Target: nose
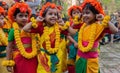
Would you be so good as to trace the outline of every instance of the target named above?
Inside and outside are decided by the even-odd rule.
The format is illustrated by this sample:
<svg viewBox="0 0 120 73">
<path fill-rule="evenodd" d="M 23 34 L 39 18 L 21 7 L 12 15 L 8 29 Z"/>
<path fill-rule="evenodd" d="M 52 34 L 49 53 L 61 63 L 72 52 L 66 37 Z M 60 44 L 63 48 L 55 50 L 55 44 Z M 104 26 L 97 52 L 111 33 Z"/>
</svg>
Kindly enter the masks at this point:
<svg viewBox="0 0 120 73">
<path fill-rule="evenodd" d="M 26 18 L 24 15 L 22 19 L 25 20 Z"/>
</svg>

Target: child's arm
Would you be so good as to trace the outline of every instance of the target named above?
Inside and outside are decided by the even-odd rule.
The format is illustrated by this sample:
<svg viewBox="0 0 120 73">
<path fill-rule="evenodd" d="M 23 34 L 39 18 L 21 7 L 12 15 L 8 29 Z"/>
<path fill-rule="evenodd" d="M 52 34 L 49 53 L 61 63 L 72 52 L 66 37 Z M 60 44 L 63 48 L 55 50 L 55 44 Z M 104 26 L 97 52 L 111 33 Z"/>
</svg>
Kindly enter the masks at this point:
<svg viewBox="0 0 120 73">
<path fill-rule="evenodd" d="M 25 32 L 31 32 L 31 30 L 33 27 L 33 22 L 30 22 L 24 26 L 23 29 Z M 44 18 L 39 16 L 40 17 L 37 17 L 36 21 L 35 19 L 35 24 L 38 25 L 37 22 L 43 22 Z M 39 25 L 38 28 L 39 30 Z M 42 27 L 41 25 L 40 27 Z M 34 18 L 33 17 L 33 19 L 34 19 Z M 36 27 L 36 29 L 37 29 L 37 28 Z"/>
<path fill-rule="evenodd" d="M 12 58 L 12 54 L 13 42 L 9 42 L 7 47 L 6 48 L 6 58 L 7 60 L 11 60 Z M 12 67 L 8 66 L 7 65 L 7 69 L 10 73 L 11 72 L 13 71 Z"/>
<path fill-rule="evenodd" d="M 109 22 L 108 25 L 108 26 L 110 30 L 113 34 L 118 32 L 118 28 L 116 27 L 115 26 L 113 23 Z"/>
<path fill-rule="evenodd" d="M 27 24 L 23 27 L 23 30 L 26 32 L 30 32 L 32 28 L 32 22 L 31 22 Z"/>
<path fill-rule="evenodd" d="M 78 43 L 69 35 L 66 37 L 73 43 L 76 48 L 78 48 Z"/>
</svg>

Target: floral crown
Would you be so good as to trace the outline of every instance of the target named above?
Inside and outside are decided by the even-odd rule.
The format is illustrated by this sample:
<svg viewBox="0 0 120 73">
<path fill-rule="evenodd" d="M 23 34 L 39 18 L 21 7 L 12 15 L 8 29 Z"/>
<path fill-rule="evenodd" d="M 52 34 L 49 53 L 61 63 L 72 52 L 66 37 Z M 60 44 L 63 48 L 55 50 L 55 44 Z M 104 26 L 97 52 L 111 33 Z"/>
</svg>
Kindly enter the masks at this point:
<svg viewBox="0 0 120 73">
<path fill-rule="evenodd" d="M 0 1 L 0 6 L 4 6 L 7 5 L 6 2 Z"/>
<path fill-rule="evenodd" d="M 80 6 L 76 6 L 75 5 L 71 6 L 68 10 L 68 15 L 71 19 L 72 18 L 71 13 L 72 15 L 72 11 L 78 9 L 81 13 L 82 10 Z"/>
<path fill-rule="evenodd" d="M 81 6 L 82 8 L 83 9 L 87 3 L 92 4 L 90 5 L 94 6 L 95 9 L 100 13 L 104 15 L 105 15 L 105 14 L 101 5 L 100 2 L 99 2 L 96 0 L 85 0 Z"/>
<path fill-rule="evenodd" d="M 4 7 L 3 9 L 0 5 L 0 14 L 3 14 L 4 16 L 5 12 Z"/>
<path fill-rule="evenodd" d="M 40 11 L 40 16 L 44 16 L 43 15 L 46 11 L 48 8 L 52 8 L 53 9 L 58 7 L 53 3 L 48 2 L 44 5 L 43 5 L 41 10 Z"/>
<path fill-rule="evenodd" d="M 21 11 L 19 12 L 24 12 L 22 13 L 27 12 L 29 13 L 28 17 L 32 16 L 31 15 L 31 9 L 30 8 L 26 3 L 22 2 L 18 2 L 14 4 L 8 11 L 8 17 L 13 23 L 14 21 L 14 14 L 17 8 Z"/>
</svg>

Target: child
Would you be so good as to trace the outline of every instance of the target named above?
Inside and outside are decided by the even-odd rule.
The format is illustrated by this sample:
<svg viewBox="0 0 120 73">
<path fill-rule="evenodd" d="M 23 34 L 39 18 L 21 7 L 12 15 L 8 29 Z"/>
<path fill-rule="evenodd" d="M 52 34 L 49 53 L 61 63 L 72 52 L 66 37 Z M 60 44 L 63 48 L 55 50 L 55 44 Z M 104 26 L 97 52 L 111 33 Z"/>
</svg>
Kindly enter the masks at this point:
<svg viewBox="0 0 120 73">
<path fill-rule="evenodd" d="M 40 40 L 40 52 L 38 56 L 38 61 L 39 61 L 37 73 L 63 73 L 62 71 L 61 62 L 62 58 L 63 60 L 62 55 L 63 54 L 65 53 L 61 51 L 63 50 L 61 49 L 66 48 L 66 45 L 65 40 L 63 35 L 62 37 L 62 34 L 66 34 L 65 30 L 64 32 L 59 29 L 59 27 L 58 23 L 56 23 L 58 19 L 58 10 L 56 5 L 52 3 L 46 3 L 42 8 L 40 12 L 40 16 L 41 16 L 43 17 L 39 17 L 39 20 L 44 24 L 39 24 L 37 28 L 35 29 L 31 29 L 33 28 L 32 25 L 33 27 L 32 23 L 28 25 L 26 25 L 23 29 L 28 32 L 32 32 L 39 33 L 41 37 Z"/>
<path fill-rule="evenodd" d="M 5 21 L 4 22 L 5 15 L 5 11 L 1 6 L 0 9 L 0 72 L 4 73 L 8 73 L 7 72 L 6 68 L 1 65 L 1 62 L 5 59 L 6 53 L 6 47 L 8 43 L 7 40 L 7 38 L 4 31 L 3 30 L 2 26 L 4 25 Z"/>
<path fill-rule="evenodd" d="M 10 30 L 8 38 L 7 54 L 7 61 L 6 59 L 3 63 L 4 66 L 6 66 L 8 71 L 15 73 L 36 73 L 37 67 L 37 56 L 36 58 L 37 52 L 36 42 L 35 35 L 33 34 L 27 33 L 22 30 L 23 26 L 27 24 L 28 20 L 29 19 L 31 14 L 31 10 L 27 4 L 22 2 L 20 3 L 16 3 L 9 9 L 8 14 L 8 18 L 12 21 L 13 25 L 12 23 L 13 28 Z M 13 66 L 13 70 L 12 68 Z"/>
<path fill-rule="evenodd" d="M 76 5 L 72 6 L 68 9 L 68 14 L 70 18 L 70 25 L 76 32 L 77 30 L 77 33 L 71 37 L 72 36 L 67 36 L 70 41 L 68 47 L 69 52 L 68 55 L 68 62 L 67 60 L 68 68 L 68 72 L 71 73 L 75 73 L 75 66 L 74 68 L 76 57 L 77 50 L 78 46 L 77 48 L 78 44 L 77 45 L 78 40 L 78 31 L 80 28 L 82 24 L 81 17 L 81 10 L 80 6 L 74 6 Z"/>
<path fill-rule="evenodd" d="M 3 31 L 2 27 L 4 24 L 4 18 L 5 12 L 3 8 L 1 6 L 0 9 L 0 33 L 1 31 L 0 40 L 0 57 L 5 57 L 6 55 L 6 54 L 1 52 L 5 51 L 5 49 L 7 45 L 7 38 L 4 32 Z"/>
<path fill-rule="evenodd" d="M 103 10 L 99 2 L 95 0 L 85 0 L 83 4 L 82 5 L 82 10 L 83 8 L 82 12 L 83 20 L 84 23 L 80 29 L 78 36 L 78 45 L 77 58 L 75 66 L 76 64 L 76 73 L 97 73 L 99 72 L 98 55 L 99 42 L 101 38 L 102 38 L 104 33 L 115 33 L 119 30 L 116 27 L 109 22 L 110 18 L 109 16 L 105 16 L 101 24 L 100 24 L 96 21 L 99 20 L 103 17 L 99 16 L 97 16 L 97 14 L 101 14 L 105 15 L 104 14 Z"/>
</svg>

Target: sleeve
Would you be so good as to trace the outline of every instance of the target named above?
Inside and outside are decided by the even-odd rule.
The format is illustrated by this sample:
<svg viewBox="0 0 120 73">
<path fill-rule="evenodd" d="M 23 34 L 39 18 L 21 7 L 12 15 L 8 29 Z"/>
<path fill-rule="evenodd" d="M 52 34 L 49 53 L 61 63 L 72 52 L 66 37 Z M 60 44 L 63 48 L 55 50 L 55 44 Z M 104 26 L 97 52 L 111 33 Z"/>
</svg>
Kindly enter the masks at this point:
<svg viewBox="0 0 120 73">
<path fill-rule="evenodd" d="M 32 28 L 30 33 L 40 33 L 38 34 L 42 35 L 44 28 L 45 27 L 41 24 L 39 24 L 37 28 Z"/>
<path fill-rule="evenodd" d="M 63 34 L 67 36 L 68 34 L 68 30 L 61 30 L 61 34 Z"/>
<path fill-rule="evenodd" d="M 112 33 L 109 28 L 105 28 L 103 31 L 103 33 L 107 33 L 112 34 Z"/>
<path fill-rule="evenodd" d="M 10 29 L 10 31 L 8 35 L 8 42 L 14 41 L 14 29 L 12 29 L 14 28 Z"/>
</svg>

